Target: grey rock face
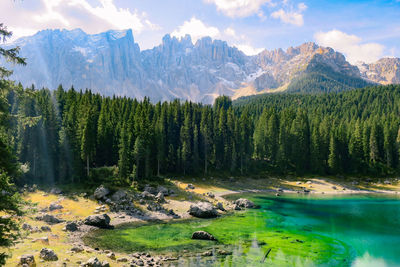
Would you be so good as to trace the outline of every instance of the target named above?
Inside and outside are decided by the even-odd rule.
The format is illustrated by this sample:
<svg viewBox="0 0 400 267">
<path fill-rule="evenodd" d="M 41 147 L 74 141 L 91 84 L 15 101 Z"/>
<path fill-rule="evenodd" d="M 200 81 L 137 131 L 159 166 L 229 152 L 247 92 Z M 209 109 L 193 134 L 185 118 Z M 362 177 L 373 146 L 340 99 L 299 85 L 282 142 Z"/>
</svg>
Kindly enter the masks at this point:
<svg viewBox="0 0 400 267">
<path fill-rule="evenodd" d="M 198 203 L 191 205 L 189 210 L 189 214 L 195 217 L 202 218 L 213 218 L 218 216 L 218 212 L 217 211 L 211 203 L 205 202 L 198 202 Z"/>
<path fill-rule="evenodd" d="M 110 229 L 114 227 L 111 225 L 110 224 L 111 219 L 110 218 L 107 214 L 103 214 L 101 215 L 93 215 L 89 216 L 84 220 L 84 224 L 97 227 L 99 228 Z"/>
<path fill-rule="evenodd" d="M 57 224 L 63 222 L 63 220 L 59 219 L 56 217 L 52 215 L 46 214 L 42 215 L 44 216 L 37 216 L 36 219 L 42 221 L 43 221 L 49 224 Z"/>
<path fill-rule="evenodd" d="M 141 51 L 134 39 L 131 30 L 123 31 L 112 31 L 91 35 L 84 33 L 81 29 L 71 30 L 43 30 L 32 36 L 19 39 L 9 46 L 21 46 L 21 56 L 27 58 L 27 66 L 13 66 L 14 73 L 11 78 L 21 82 L 25 87 L 35 83 L 37 88 L 45 87 L 56 89 L 60 83 L 65 89 L 73 86 L 78 89 L 89 88 L 104 95 L 122 95 L 141 99 L 148 95 L 152 101 L 180 99 L 190 100 L 196 102 L 212 103 L 216 96 L 223 95 L 237 97 L 275 89 L 286 85 L 294 78 L 301 74 L 311 62 L 322 63 L 329 66 L 335 71 L 351 76 L 360 76 L 360 70 L 346 61 L 343 55 L 329 48 L 324 48 L 312 43 L 306 43 L 297 47 L 292 47 L 285 51 L 281 49 L 270 51 L 265 50 L 256 56 L 247 56 L 235 47 L 229 46 L 226 42 L 205 37 L 193 43 L 189 35 L 179 39 L 166 35 L 162 40 L 161 44 L 151 49 Z M 386 80 L 394 76 L 390 74 Z M 397 71 L 393 68 L 393 74 Z"/>
</svg>

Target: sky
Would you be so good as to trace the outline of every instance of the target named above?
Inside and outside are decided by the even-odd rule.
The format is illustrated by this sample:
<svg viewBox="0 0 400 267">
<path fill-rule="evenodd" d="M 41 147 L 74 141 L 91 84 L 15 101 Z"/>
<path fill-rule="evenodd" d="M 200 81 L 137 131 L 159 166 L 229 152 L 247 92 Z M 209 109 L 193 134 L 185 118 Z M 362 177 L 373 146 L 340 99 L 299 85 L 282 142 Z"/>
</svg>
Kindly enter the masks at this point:
<svg viewBox="0 0 400 267">
<path fill-rule="evenodd" d="M 334 1 L 320 0 L 0 0 L 0 23 L 4 23 L 14 34 L 13 39 L 34 34 L 39 30 L 50 29 L 71 29 L 80 28 L 88 33 L 93 34 L 110 30 L 132 29 L 135 40 L 142 50 L 151 48 L 161 43 L 162 37 L 167 33 L 179 38 L 190 33 L 194 42 L 201 37 L 206 36 L 227 41 L 229 45 L 235 46 L 248 55 L 253 55 L 265 49 L 287 48 L 291 46 L 297 46 L 305 42 L 315 42 L 323 46 L 331 47 L 344 54 L 351 63 L 361 61 L 369 63 L 384 57 L 400 57 L 400 0 L 338 0 Z"/>
</svg>

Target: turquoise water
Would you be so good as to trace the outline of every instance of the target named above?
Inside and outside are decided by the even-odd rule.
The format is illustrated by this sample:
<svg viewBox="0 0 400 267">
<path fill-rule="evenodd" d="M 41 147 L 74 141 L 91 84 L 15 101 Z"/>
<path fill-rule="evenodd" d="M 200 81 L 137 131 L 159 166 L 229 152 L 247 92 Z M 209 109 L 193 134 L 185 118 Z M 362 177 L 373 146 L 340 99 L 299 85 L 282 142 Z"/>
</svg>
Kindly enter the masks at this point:
<svg viewBox="0 0 400 267">
<path fill-rule="evenodd" d="M 260 208 L 237 213 L 212 220 L 193 220 L 170 223 L 139 225 L 129 225 L 112 230 L 94 232 L 87 240 L 91 244 L 102 248 L 125 252 L 142 251 L 179 255 L 183 256 L 177 264 L 181 266 L 337 266 L 372 267 L 400 266 L 400 199 L 395 196 L 373 195 L 352 195 L 324 196 L 288 194 L 280 197 L 264 194 L 243 196 L 253 200 Z M 204 230 L 214 235 L 219 242 L 193 240 L 189 237 L 196 230 Z M 214 257 L 201 257 L 201 252 L 212 250 Z M 217 251 L 222 249 L 233 253 L 228 256 L 220 256 Z M 263 259 L 268 249 L 272 249 L 267 258 Z"/>
<path fill-rule="evenodd" d="M 372 195 L 334 196 L 319 198 L 311 196 L 290 196 L 280 197 L 257 196 L 253 198 L 262 208 L 270 211 L 283 217 L 282 221 L 270 220 L 268 224 L 275 224 L 275 227 L 286 228 L 291 228 L 297 231 L 311 231 L 316 234 L 327 236 L 344 243 L 350 247 L 352 257 L 351 261 L 353 266 L 400 266 L 400 203 L 399 199 L 392 196 Z"/>
</svg>

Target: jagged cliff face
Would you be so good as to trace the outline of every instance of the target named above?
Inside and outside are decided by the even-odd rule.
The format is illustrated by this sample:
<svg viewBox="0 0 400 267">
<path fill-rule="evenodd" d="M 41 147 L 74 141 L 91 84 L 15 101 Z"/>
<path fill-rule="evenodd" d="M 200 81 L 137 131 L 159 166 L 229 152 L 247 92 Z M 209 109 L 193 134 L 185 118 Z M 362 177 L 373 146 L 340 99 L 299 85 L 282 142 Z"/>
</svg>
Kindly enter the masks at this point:
<svg viewBox="0 0 400 267">
<path fill-rule="evenodd" d="M 21 55 L 27 58 L 27 67 L 15 66 L 12 78 L 19 81 L 25 86 L 47 87 L 54 90 L 60 83 L 66 88 L 73 86 L 77 89 L 89 89 L 107 95 L 122 95 L 139 98 L 149 96 L 152 101 L 167 100 L 178 98 L 211 104 L 218 95 L 228 95 L 234 98 L 263 92 L 282 91 L 292 80 L 306 72 L 314 65 L 320 64 L 329 66 L 333 71 L 352 77 L 360 77 L 359 68 L 348 63 L 343 55 L 330 48 L 324 48 L 312 43 L 306 43 L 297 47 L 291 47 L 285 51 L 281 49 L 270 51 L 265 50 L 256 56 L 249 57 L 234 47 L 230 47 L 226 42 L 205 37 L 199 40 L 194 44 L 188 35 L 181 39 L 166 35 L 159 46 L 141 52 L 139 47 L 135 42 L 131 31 L 111 31 L 94 35 L 89 35 L 78 29 L 71 31 L 50 30 L 42 31 L 33 36 L 19 39 L 13 45 L 21 46 Z"/>
<path fill-rule="evenodd" d="M 358 64 L 361 72 L 362 77 L 371 81 L 382 84 L 400 84 L 400 58 L 383 58 L 375 63 L 370 64 L 360 63 Z"/>
</svg>

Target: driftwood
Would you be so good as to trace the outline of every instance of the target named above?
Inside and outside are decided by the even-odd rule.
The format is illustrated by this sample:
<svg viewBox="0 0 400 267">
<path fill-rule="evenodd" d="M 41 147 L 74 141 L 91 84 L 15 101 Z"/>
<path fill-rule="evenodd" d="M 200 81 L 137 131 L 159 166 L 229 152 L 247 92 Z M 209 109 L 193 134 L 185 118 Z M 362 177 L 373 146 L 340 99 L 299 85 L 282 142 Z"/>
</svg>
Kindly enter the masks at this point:
<svg viewBox="0 0 400 267">
<path fill-rule="evenodd" d="M 261 263 L 264 263 L 268 256 L 271 251 L 271 248 L 269 248 L 265 254 L 261 261 Z"/>
</svg>

